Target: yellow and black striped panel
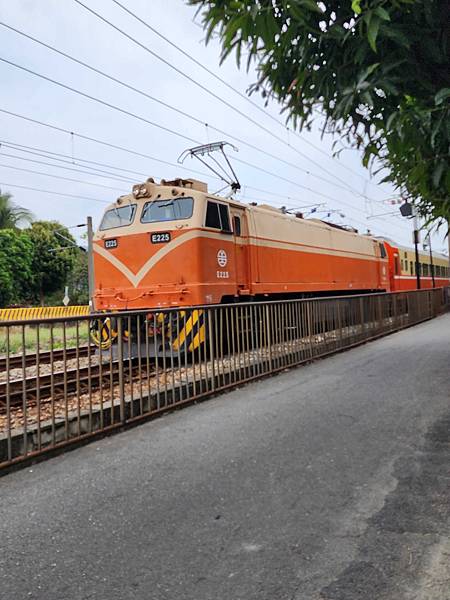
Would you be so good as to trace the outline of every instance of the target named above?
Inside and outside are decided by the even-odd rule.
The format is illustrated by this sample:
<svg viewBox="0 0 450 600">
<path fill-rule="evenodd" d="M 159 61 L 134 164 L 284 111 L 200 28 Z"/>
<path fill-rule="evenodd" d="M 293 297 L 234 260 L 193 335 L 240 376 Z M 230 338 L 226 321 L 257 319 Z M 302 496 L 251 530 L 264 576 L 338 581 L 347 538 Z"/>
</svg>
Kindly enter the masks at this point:
<svg viewBox="0 0 450 600">
<path fill-rule="evenodd" d="M 104 349 L 108 349 L 117 336 L 117 331 L 115 330 L 110 318 L 108 317 L 103 319 L 99 318 L 92 320 L 90 329 L 91 335 L 91 339 L 96 346 Z"/>
<path fill-rule="evenodd" d="M 11 321 L 33 319 L 62 318 L 72 316 L 76 316 L 89 315 L 89 305 L 75 305 L 73 306 L 40 307 L 22 308 L 12 308 L 0 309 L 0 321 Z"/>
<path fill-rule="evenodd" d="M 196 309 L 191 312 L 180 311 L 180 330 L 179 334 L 172 343 L 173 350 L 187 350 L 191 352 L 199 347 L 206 340 L 205 314 L 203 310 L 199 309 Z"/>
</svg>

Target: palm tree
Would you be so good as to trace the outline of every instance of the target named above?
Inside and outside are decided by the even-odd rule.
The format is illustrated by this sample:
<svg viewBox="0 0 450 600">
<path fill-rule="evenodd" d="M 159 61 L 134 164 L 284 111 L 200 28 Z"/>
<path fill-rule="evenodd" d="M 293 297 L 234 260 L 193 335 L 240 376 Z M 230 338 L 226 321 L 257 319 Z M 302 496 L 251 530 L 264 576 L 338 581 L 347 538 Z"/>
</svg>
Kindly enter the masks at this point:
<svg viewBox="0 0 450 600">
<path fill-rule="evenodd" d="M 16 205 L 11 201 L 12 195 L 7 192 L 2 194 L 0 189 L 0 229 L 13 229 L 17 228 L 20 222 L 29 223 L 32 219 L 32 214 L 29 210 Z"/>
</svg>

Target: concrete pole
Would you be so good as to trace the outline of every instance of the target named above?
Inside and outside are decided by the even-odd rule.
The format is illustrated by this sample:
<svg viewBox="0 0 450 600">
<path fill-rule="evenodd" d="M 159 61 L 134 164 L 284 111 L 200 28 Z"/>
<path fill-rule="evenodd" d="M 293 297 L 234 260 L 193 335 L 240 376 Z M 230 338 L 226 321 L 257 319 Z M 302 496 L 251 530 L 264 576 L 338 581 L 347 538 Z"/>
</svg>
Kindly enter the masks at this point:
<svg viewBox="0 0 450 600">
<path fill-rule="evenodd" d="M 432 251 L 431 238 L 431 234 L 429 231 L 428 236 L 429 247 L 430 263 L 432 282 L 432 286 L 434 290 L 435 286 L 435 277 L 433 259 Z"/>
<path fill-rule="evenodd" d="M 419 238 L 418 223 L 416 211 L 413 206 L 413 223 L 414 231 L 413 235 L 414 237 L 415 255 L 416 277 L 417 285 L 417 289 L 421 289 L 420 266 L 419 252 L 418 248 L 419 244 Z"/>
<path fill-rule="evenodd" d="M 89 298 L 89 306 L 91 313 L 95 309 L 93 297 L 94 297 L 94 271 L 93 248 L 93 234 L 92 217 L 88 216 L 87 219 L 87 230 L 88 252 L 88 276 Z"/>
</svg>

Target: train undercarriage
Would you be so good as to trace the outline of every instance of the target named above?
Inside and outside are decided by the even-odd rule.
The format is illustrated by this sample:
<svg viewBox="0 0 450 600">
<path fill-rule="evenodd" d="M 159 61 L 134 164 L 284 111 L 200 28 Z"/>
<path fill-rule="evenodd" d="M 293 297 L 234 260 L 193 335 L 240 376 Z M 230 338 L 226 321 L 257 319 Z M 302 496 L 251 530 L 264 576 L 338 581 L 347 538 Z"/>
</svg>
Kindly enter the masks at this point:
<svg viewBox="0 0 450 600">
<path fill-rule="evenodd" d="M 368 315 L 361 313 L 368 310 L 350 300 L 351 296 L 340 296 L 339 313 L 329 310 L 328 298 L 335 302 L 337 296 L 318 297 L 314 314 L 307 314 L 306 304 L 291 301 L 299 298 L 286 299 L 285 308 L 277 307 L 277 314 L 268 315 L 267 310 L 271 305 L 266 298 L 260 298 L 266 302 L 223 304 L 207 307 L 147 313 L 137 312 L 104 317 L 99 315 L 91 320 L 91 339 L 101 354 L 125 359 L 139 356 L 159 359 L 187 357 L 197 352 L 219 351 L 225 353 L 238 345 L 249 348 L 268 344 L 268 337 L 276 339 L 278 332 L 289 332 L 296 340 L 308 335 L 321 333 L 366 320 Z M 398 297 L 389 312 L 397 314 L 408 310 Z M 374 305 L 373 313 L 376 319 L 377 310 Z M 374 304 L 376 297 L 373 293 Z"/>
</svg>

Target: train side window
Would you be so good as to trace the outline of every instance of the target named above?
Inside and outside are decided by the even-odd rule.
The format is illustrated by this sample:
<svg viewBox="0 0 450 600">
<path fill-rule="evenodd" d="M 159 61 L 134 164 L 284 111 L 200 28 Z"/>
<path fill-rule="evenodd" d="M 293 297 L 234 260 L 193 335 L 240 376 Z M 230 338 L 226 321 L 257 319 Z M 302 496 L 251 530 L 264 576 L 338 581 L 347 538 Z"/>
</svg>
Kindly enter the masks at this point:
<svg viewBox="0 0 450 600">
<path fill-rule="evenodd" d="M 224 204 L 220 204 L 212 201 L 207 201 L 207 207 L 205 225 L 207 227 L 218 229 L 224 232 L 231 233 L 230 223 L 228 210 L 228 206 Z"/>
<path fill-rule="evenodd" d="M 217 203 L 208 201 L 207 204 L 206 220 L 205 223 L 206 227 L 210 227 L 218 229 L 221 229 L 220 217 Z"/>
<path fill-rule="evenodd" d="M 380 254 L 382 259 L 386 258 L 387 254 L 384 245 L 385 244 L 379 243 L 380 250 Z"/>
<path fill-rule="evenodd" d="M 234 234 L 237 236 L 241 236 L 241 222 L 240 217 L 236 216 L 234 216 L 233 219 L 234 230 Z"/>
<path fill-rule="evenodd" d="M 219 204 L 219 212 L 221 223 L 221 231 L 231 233 L 231 228 L 230 223 L 228 206 L 224 204 Z"/>
<path fill-rule="evenodd" d="M 414 274 L 413 267 L 413 263 L 414 262 L 410 261 L 410 275 L 413 275 Z"/>
</svg>

